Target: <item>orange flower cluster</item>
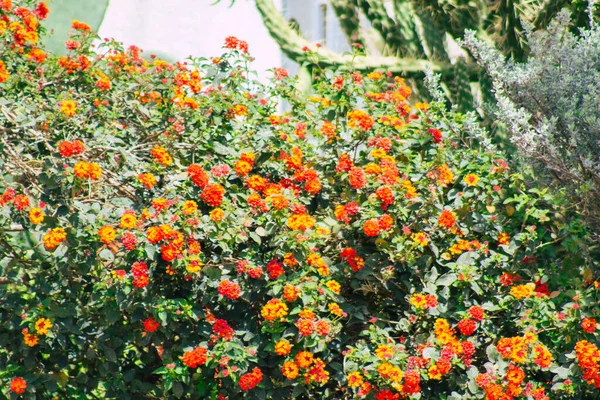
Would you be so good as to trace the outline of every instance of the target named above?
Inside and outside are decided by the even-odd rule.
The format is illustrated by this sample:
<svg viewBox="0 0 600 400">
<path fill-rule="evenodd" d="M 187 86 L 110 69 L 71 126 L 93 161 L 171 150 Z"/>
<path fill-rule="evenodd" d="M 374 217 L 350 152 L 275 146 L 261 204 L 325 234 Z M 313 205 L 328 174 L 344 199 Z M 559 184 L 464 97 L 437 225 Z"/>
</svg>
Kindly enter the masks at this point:
<svg viewBox="0 0 600 400">
<path fill-rule="evenodd" d="M 64 114 L 67 117 L 72 117 L 76 112 L 76 102 L 75 102 L 71 100 L 66 100 L 61 103 L 60 104 L 60 112 Z"/>
<path fill-rule="evenodd" d="M 362 110 L 356 109 L 351 111 L 347 114 L 348 122 L 348 126 L 352 129 L 357 129 L 359 128 L 366 131 L 370 130 L 374 124 L 373 118 L 366 112 Z"/>
<path fill-rule="evenodd" d="M 242 153 L 238 161 L 234 164 L 234 169 L 238 176 L 244 177 L 250 173 L 254 164 L 255 157 L 253 153 L 247 152 L 246 153 Z"/>
<path fill-rule="evenodd" d="M 458 242 L 452 245 L 448 250 L 453 255 L 457 255 L 462 253 L 466 251 L 472 251 L 475 249 L 479 249 L 483 246 L 476 240 L 471 241 L 463 240 L 458 240 Z M 457 233 L 460 234 L 460 230 L 457 229 Z"/>
<path fill-rule="evenodd" d="M 330 271 L 328 266 L 326 262 L 324 261 L 322 257 L 315 253 L 311 253 L 307 258 L 306 261 L 308 265 L 315 268 L 321 276 L 328 276 L 330 275 Z"/>
<path fill-rule="evenodd" d="M 5 63 L 1 60 L 0 61 L 0 83 L 6 82 L 10 77 L 10 75 L 6 67 Z"/>
<path fill-rule="evenodd" d="M 503 358 L 508 359 L 516 363 L 524 363 L 528 355 L 528 346 L 526 340 L 522 337 L 512 337 L 508 338 L 502 338 L 497 342 L 496 348 Z"/>
<path fill-rule="evenodd" d="M 438 224 L 443 227 L 447 229 L 451 229 L 455 226 L 456 220 L 456 218 L 453 212 L 447 209 L 443 210 L 438 219 Z"/>
<path fill-rule="evenodd" d="M 81 161 L 74 165 L 74 174 L 77 178 L 82 179 L 98 180 L 102 174 L 102 169 L 98 164 L 94 163 L 90 163 L 83 161 Z"/>
<path fill-rule="evenodd" d="M 583 378 L 589 385 L 593 385 L 597 388 L 600 388 L 600 351 L 596 345 L 585 340 L 580 340 L 575 347 L 575 351 L 578 363 L 583 373 Z"/>
<path fill-rule="evenodd" d="M 50 320 L 47 318 L 40 318 L 36 321 L 35 325 L 36 333 L 39 335 L 44 335 L 48 334 L 50 329 L 52 328 L 52 324 Z"/>
<path fill-rule="evenodd" d="M 241 294 L 241 290 L 240 285 L 236 283 L 229 280 L 222 280 L 218 286 L 218 290 L 219 294 L 232 300 L 235 300 L 239 298 Z"/>
<path fill-rule="evenodd" d="M 24 328 L 22 331 L 24 342 L 27 346 L 32 347 L 33 347 L 38 344 L 38 336 L 35 334 L 30 334 L 28 328 Z"/>
<path fill-rule="evenodd" d="M 410 199 L 412 199 L 418 197 L 418 194 L 416 189 L 410 180 L 406 179 L 402 181 L 401 186 L 405 191 L 405 198 Z"/>
<path fill-rule="evenodd" d="M 438 318 L 434 324 L 434 333 L 437 340 L 442 344 L 450 344 L 460 352 L 462 348 L 460 344 L 456 338 L 454 329 L 450 327 L 450 325 L 447 320 L 442 318 Z"/>
<path fill-rule="evenodd" d="M 99 229 L 98 234 L 98 235 L 103 243 L 108 244 L 112 242 L 115 238 L 116 236 L 116 232 L 113 227 L 106 225 Z"/>
<path fill-rule="evenodd" d="M 439 165 L 436 170 L 437 180 L 437 181 L 440 186 L 444 187 L 448 186 L 453 183 L 454 179 L 454 175 L 453 173 L 446 164 Z"/>
<path fill-rule="evenodd" d="M 283 319 L 288 313 L 288 306 L 284 303 L 278 299 L 271 299 L 262 307 L 261 314 L 265 320 L 273 322 L 279 319 Z"/>
<path fill-rule="evenodd" d="M 392 190 L 389 186 L 382 186 L 378 188 L 377 189 L 375 193 L 378 199 L 382 202 L 381 206 L 383 210 L 386 210 L 389 206 L 393 204 L 395 200 L 393 191 Z"/>
<path fill-rule="evenodd" d="M 41 64 L 45 62 L 48 56 L 44 51 L 38 48 L 34 47 L 35 48 L 32 48 L 27 56 L 27 58 L 31 61 Z"/>
<path fill-rule="evenodd" d="M 73 20 L 72 23 L 72 29 L 73 29 L 84 32 L 90 32 L 91 30 L 91 28 L 87 23 L 81 22 L 77 20 Z"/>
<path fill-rule="evenodd" d="M 188 176 L 197 187 L 204 189 L 209 182 L 209 176 L 200 165 L 196 164 L 192 164 L 188 167 L 187 172 Z"/>
<path fill-rule="evenodd" d="M 85 55 L 81 55 L 76 60 L 68 56 L 62 56 L 59 60 L 59 65 L 65 70 L 68 75 L 73 74 L 78 71 L 82 71 L 82 72 L 86 70 L 90 67 L 91 63 L 89 59 Z M 75 107 L 74 109 L 75 104 L 74 103 L 68 107 L 73 107 L 69 111 L 75 112 Z"/>
<path fill-rule="evenodd" d="M 66 158 L 71 157 L 75 155 L 79 155 L 83 153 L 85 149 L 83 142 L 79 140 L 75 140 L 73 141 L 62 141 L 58 146 L 58 150 L 61 155 Z"/>
<path fill-rule="evenodd" d="M 520 285 L 512 287 L 510 291 L 510 294 L 517 299 L 529 298 L 529 297 L 533 296 L 534 292 L 534 288 L 529 284 L 523 284 L 525 285 Z"/>
<path fill-rule="evenodd" d="M 275 351 L 278 355 L 282 356 L 286 356 L 287 355 L 291 352 L 292 348 L 292 346 L 288 340 L 282 339 L 275 344 Z"/>
<path fill-rule="evenodd" d="M 363 188 L 367 182 L 365 173 L 363 169 L 359 167 L 352 167 L 349 171 L 349 181 L 350 185 L 355 189 L 359 190 Z"/>
<path fill-rule="evenodd" d="M 371 219 L 367 221 L 366 221 L 363 227 L 363 231 L 366 235 L 370 237 L 374 237 L 379 235 L 380 231 L 379 221 L 376 219 Z"/>
<path fill-rule="evenodd" d="M 26 387 L 27 389 L 27 384 L 25 380 L 21 377 L 16 377 L 11 380 L 10 384 L 10 388 L 12 392 L 18 395 L 25 393 Z"/>
<path fill-rule="evenodd" d="M 166 167 L 170 166 L 173 162 L 172 158 L 164 147 L 160 146 L 156 146 L 151 150 L 151 154 L 154 159 L 158 162 L 165 167 Z"/>
<path fill-rule="evenodd" d="M 204 202 L 210 206 L 214 207 L 218 207 L 222 204 L 225 190 L 220 184 L 208 184 L 204 189 L 200 196 Z"/>
<path fill-rule="evenodd" d="M 292 214 L 287 220 L 287 226 L 292 230 L 296 230 L 305 231 L 313 228 L 315 223 L 315 219 L 310 215 L 305 213 L 299 214 Z"/>
<path fill-rule="evenodd" d="M 101 73 L 99 73 L 99 77 L 95 84 L 95 88 L 96 87 L 100 90 L 106 91 L 111 89 L 112 85 L 110 80 L 105 74 Z"/>
<path fill-rule="evenodd" d="M 540 343 L 534 345 L 533 349 L 534 363 L 543 368 L 548 368 L 553 360 L 552 355 L 546 346 Z"/>
<path fill-rule="evenodd" d="M 469 186 L 476 186 L 479 181 L 479 176 L 475 174 L 469 174 L 464 177 L 463 182 Z"/>
<path fill-rule="evenodd" d="M 288 379 L 291 380 L 297 378 L 299 372 L 299 368 L 297 364 L 295 362 L 291 361 L 285 361 L 282 367 L 282 375 Z"/>
<path fill-rule="evenodd" d="M 120 222 L 120 227 L 127 230 L 131 230 L 137 226 L 137 218 L 134 211 L 132 210 L 126 210 L 124 214 L 122 216 Z"/>
<path fill-rule="evenodd" d="M 261 370 L 256 366 L 250 373 L 245 374 L 240 377 L 239 385 L 242 390 L 248 391 L 254 388 L 261 382 L 263 378 L 263 374 Z"/>
<path fill-rule="evenodd" d="M 182 358 L 183 363 L 190 368 L 196 368 L 205 364 L 207 360 L 207 349 L 203 347 L 197 347 L 192 350 L 185 352 Z"/>
<path fill-rule="evenodd" d="M 43 240 L 44 247 L 48 250 L 51 251 L 57 248 L 62 242 L 66 240 L 66 231 L 62 228 L 54 228 L 44 235 Z"/>
<path fill-rule="evenodd" d="M 143 184 L 148 190 L 150 190 L 155 186 L 157 181 L 155 176 L 153 174 L 149 173 L 142 173 L 137 176 L 139 182 Z"/>
</svg>

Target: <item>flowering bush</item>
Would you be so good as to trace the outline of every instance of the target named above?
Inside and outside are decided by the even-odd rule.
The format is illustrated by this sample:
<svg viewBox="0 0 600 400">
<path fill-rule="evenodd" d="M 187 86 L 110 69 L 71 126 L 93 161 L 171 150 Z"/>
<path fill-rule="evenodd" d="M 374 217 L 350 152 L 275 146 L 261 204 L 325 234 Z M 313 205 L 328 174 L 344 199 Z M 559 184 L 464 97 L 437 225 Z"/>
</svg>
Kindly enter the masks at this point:
<svg viewBox="0 0 600 400">
<path fill-rule="evenodd" d="M 322 75 L 311 98 L 300 96 L 284 71 L 275 70 L 272 84 L 264 86 L 249 80 L 247 43 L 229 37 L 222 58 L 169 64 L 157 58 L 143 59 L 139 48 L 124 49 L 112 40 L 93 47 L 96 37 L 84 23 L 74 22 L 69 55 L 58 58 L 37 47 L 41 6 L 15 7 L 5 0 L 0 1 L 3 69 L 0 97 L 2 125 L 0 199 L 0 385 L 4 396 L 32 398 L 306 398 L 431 399 L 590 398 L 599 394 L 598 306 L 597 255 L 587 239 L 585 224 L 570 213 L 561 196 L 524 184 L 525 177 L 509 169 L 501 154 L 481 150 L 468 134 L 465 116 L 444 110 L 443 105 L 412 102 L 408 85 L 383 73 Z M 282 114 L 277 105 L 284 98 L 290 110 Z"/>
</svg>

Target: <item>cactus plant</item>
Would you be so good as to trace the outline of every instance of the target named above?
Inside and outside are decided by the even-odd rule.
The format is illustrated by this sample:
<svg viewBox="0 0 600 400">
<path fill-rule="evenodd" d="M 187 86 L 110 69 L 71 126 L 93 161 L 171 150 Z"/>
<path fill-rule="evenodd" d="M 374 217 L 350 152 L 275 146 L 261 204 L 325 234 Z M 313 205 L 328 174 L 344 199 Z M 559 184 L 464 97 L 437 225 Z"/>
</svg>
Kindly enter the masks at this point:
<svg viewBox="0 0 600 400">
<path fill-rule="evenodd" d="M 287 21 L 271 0 L 255 0 L 255 4 L 263 19 L 265 25 L 286 56 L 300 64 L 309 65 L 317 62 L 322 67 L 340 68 L 350 64 L 357 70 L 385 69 L 409 77 L 421 76 L 426 68 L 442 74 L 445 83 L 455 88 L 461 88 L 460 93 L 453 99 L 460 108 L 470 107 L 473 96 L 465 91 L 472 82 L 479 82 L 481 75 L 472 59 L 462 57 L 453 66 L 448 52 L 447 37 L 450 41 L 461 39 L 465 29 L 475 30 L 480 38 L 493 41 L 502 53 L 518 61 L 524 61 L 528 52 L 523 36 L 523 23 L 530 25 L 534 28 L 545 27 L 561 8 L 568 7 L 573 14 L 574 27 L 586 25 L 585 9 L 576 2 L 553 0 L 535 2 L 528 0 L 452 0 L 448 1 L 424 0 L 329 0 L 349 43 L 364 44 L 360 27 L 360 14 L 367 18 L 371 26 L 381 37 L 386 45 L 379 49 L 369 49 L 366 56 L 358 58 L 337 53 L 328 49 L 320 49 L 317 58 L 314 53 L 301 50 L 312 45 L 298 33 L 291 29 Z M 481 89 L 490 85 L 475 85 Z M 484 98 L 490 97 L 484 92 Z"/>
</svg>

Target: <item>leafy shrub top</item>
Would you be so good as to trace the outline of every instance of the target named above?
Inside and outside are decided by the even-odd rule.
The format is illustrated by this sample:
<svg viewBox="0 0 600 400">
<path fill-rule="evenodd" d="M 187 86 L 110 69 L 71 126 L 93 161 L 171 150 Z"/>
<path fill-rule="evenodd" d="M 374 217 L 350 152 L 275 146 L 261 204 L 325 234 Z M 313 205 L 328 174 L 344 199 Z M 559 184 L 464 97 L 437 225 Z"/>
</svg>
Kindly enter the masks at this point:
<svg viewBox="0 0 600 400">
<path fill-rule="evenodd" d="M 470 117 L 447 111 L 441 105 L 410 102 L 410 87 L 384 73 L 322 75 L 310 99 L 298 93 L 284 70 L 275 69 L 271 85 L 263 86 L 249 79 L 247 43 L 228 37 L 225 54 L 212 60 L 194 59 L 172 65 L 158 59 L 145 60 L 139 48 L 124 49 L 112 40 L 93 47 L 96 36 L 82 22 L 74 22 L 69 56 L 57 58 L 35 47 L 43 14 L 2 1 L 2 19 L 1 147 L 0 248 L 0 380 L 5 395 L 39 398 L 333 398 L 397 399 L 402 398 L 492 399 L 526 397 L 538 399 L 597 395 L 600 384 L 597 329 L 598 295 L 597 269 L 582 221 L 571 215 L 567 204 L 544 189 L 525 187 L 523 176 L 511 170 L 501 154 L 481 149 L 469 135 Z M 284 99 L 290 111 L 284 112 L 276 105 Z"/>
</svg>

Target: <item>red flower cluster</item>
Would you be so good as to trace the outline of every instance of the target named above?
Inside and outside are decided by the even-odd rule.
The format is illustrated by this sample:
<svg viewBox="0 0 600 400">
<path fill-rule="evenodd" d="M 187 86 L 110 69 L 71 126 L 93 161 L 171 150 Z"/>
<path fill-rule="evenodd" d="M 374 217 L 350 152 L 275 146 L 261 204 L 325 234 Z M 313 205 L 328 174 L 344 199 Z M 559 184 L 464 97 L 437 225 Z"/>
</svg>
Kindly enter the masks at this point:
<svg viewBox="0 0 600 400">
<path fill-rule="evenodd" d="M 241 376 L 240 378 L 239 385 L 242 390 L 246 391 L 250 390 L 254 388 L 262 381 L 263 377 L 263 373 L 259 368 L 255 367 L 251 372 Z"/>
<path fill-rule="evenodd" d="M 144 328 L 146 331 L 151 333 L 156 331 L 160 326 L 160 324 L 151 317 L 150 317 L 143 321 Z"/>
<path fill-rule="evenodd" d="M 353 166 L 353 162 L 351 160 L 349 155 L 345 153 L 340 156 L 338 163 L 336 167 L 336 172 L 346 172 L 350 171 Z"/>
<path fill-rule="evenodd" d="M 66 158 L 70 157 L 74 155 L 78 155 L 83 153 L 85 149 L 83 142 L 79 140 L 75 140 L 73 141 L 62 141 L 58 146 L 58 150 L 61 155 Z"/>
<path fill-rule="evenodd" d="M 24 195 L 18 195 L 14 197 L 13 203 L 17 210 L 22 211 L 29 207 L 31 203 L 28 197 Z"/>
<path fill-rule="evenodd" d="M 203 169 L 200 165 L 196 164 L 191 164 L 187 170 L 188 175 L 194 184 L 195 185 L 201 188 L 205 188 L 209 181 L 209 177 L 207 173 Z"/>
<path fill-rule="evenodd" d="M 475 306 L 470 307 L 468 311 L 472 318 L 479 322 L 482 321 L 485 316 L 485 312 L 483 308 L 477 305 Z"/>
<path fill-rule="evenodd" d="M 443 138 L 441 130 L 440 130 L 436 128 L 429 128 L 427 132 L 432 136 L 433 140 L 434 143 L 437 144 L 441 143 Z"/>
<path fill-rule="evenodd" d="M 276 260 L 273 260 L 268 263 L 266 267 L 267 273 L 269 277 L 271 280 L 275 280 L 285 273 L 282 263 Z"/>
<path fill-rule="evenodd" d="M 196 347 L 195 349 L 188 351 L 183 355 L 182 359 L 185 365 L 191 368 L 196 368 L 205 364 L 207 360 L 207 349 L 202 347 Z"/>
<path fill-rule="evenodd" d="M 477 327 L 476 323 L 472 320 L 467 318 L 460 321 L 459 322 L 457 326 L 462 335 L 469 336 L 473 334 Z"/>
<path fill-rule="evenodd" d="M 143 288 L 147 286 L 149 282 L 148 273 L 148 267 L 145 263 L 141 262 L 136 262 L 132 265 L 131 272 L 134 278 L 133 281 L 133 285 L 139 288 Z"/>
<path fill-rule="evenodd" d="M 350 248 L 346 248 L 341 251 L 340 257 L 344 260 L 350 265 L 354 272 L 360 271 L 364 265 L 364 260 L 362 257 L 358 256 L 356 250 Z"/>
<path fill-rule="evenodd" d="M 585 318 L 584 320 L 583 318 L 581 325 L 584 332 L 590 333 L 594 333 L 595 329 L 596 329 L 597 321 L 593 318 Z"/>
<path fill-rule="evenodd" d="M 223 198 L 225 191 L 223 187 L 219 184 L 213 184 L 206 186 L 204 190 L 200 196 L 207 204 L 213 207 L 217 207 L 222 204 Z"/>
<path fill-rule="evenodd" d="M 240 40 L 233 36 L 230 36 L 225 39 L 225 48 L 234 50 L 238 50 L 244 53 L 248 53 L 248 43 L 244 41 Z"/>
<path fill-rule="evenodd" d="M 220 282 L 218 289 L 219 294 L 233 300 L 235 300 L 239 298 L 241 294 L 241 290 L 239 284 L 233 282 L 229 280 L 225 280 Z"/>
<path fill-rule="evenodd" d="M 228 341 L 232 339 L 235 332 L 228 324 L 226 320 L 220 319 L 216 319 L 214 324 L 212 328 L 214 334 L 221 338 L 226 339 L 224 340 Z"/>
</svg>

